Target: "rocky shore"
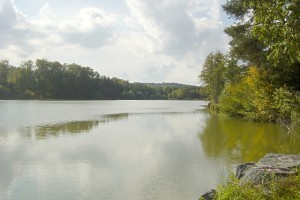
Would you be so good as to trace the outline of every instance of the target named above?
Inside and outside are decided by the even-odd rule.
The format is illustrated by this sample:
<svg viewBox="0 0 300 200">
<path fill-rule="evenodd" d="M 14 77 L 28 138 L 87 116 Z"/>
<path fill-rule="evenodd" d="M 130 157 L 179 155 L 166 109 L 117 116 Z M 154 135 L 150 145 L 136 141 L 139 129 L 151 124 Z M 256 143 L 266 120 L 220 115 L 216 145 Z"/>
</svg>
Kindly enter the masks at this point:
<svg viewBox="0 0 300 200">
<path fill-rule="evenodd" d="M 238 165 L 236 169 L 236 176 L 239 180 L 241 185 L 242 184 L 250 182 L 254 184 L 262 184 L 275 178 L 280 178 L 288 176 L 295 176 L 299 174 L 297 170 L 300 166 L 300 155 L 293 155 L 277 154 L 269 153 L 262 158 L 256 163 L 246 163 Z M 200 199 L 207 200 L 213 200 L 216 194 L 216 190 L 212 189 L 212 190 L 201 195 Z"/>
</svg>

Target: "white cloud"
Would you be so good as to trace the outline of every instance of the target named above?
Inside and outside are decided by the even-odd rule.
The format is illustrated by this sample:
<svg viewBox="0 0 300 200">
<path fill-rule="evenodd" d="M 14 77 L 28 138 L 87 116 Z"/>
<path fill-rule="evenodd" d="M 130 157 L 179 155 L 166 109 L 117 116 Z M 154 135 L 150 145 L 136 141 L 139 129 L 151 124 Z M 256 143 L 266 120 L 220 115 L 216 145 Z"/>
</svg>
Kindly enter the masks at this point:
<svg viewBox="0 0 300 200">
<path fill-rule="evenodd" d="M 141 27 L 142 32 L 140 33 L 142 38 L 147 39 L 146 47 L 153 47 L 148 49 L 152 52 L 161 53 L 171 55 L 185 54 L 190 48 L 193 48 L 194 44 L 190 42 L 194 40 L 194 25 L 191 19 L 187 14 L 185 9 L 186 5 L 185 1 L 159 1 L 153 0 L 149 1 L 127 0 L 127 2 L 131 12 L 131 16 L 132 20 Z"/>
<path fill-rule="evenodd" d="M 149 50 L 151 52 L 161 53 L 173 56 L 183 56 L 191 52 L 196 51 L 200 48 L 206 48 L 210 53 L 211 49 L 204 44 L 211 43 L 215 46 L 214 43 L 220 44 L 224 44 L 223 38 L 218 37 L 211 40 L 207 40 L 207 36 L 212 35 L 216 36 L 215 32 L 220 35 L 222 35 L 219 31 L 223 28 L 219 16 L 220 8 L 217 0 L 211 1 L 202 1 L 201 5 L 197 1 L 189 0 L 191 1 L 182 0 L 172 1 L 166 0 L 160 1 L 152 0 L 148 1 L 126 0 L 131 11 L 131 18 L 129 22 L 140 26 L 141 31 L 136 36 L 137 40 L 144 41 L 145 50 Z"/>
<path fill-rule="evenodd" d="M 62 62 L 76 62 L 83 65 L 89 65 L 97 70 L 103 75 L 116 76 L 134 81 L 162 81 L 181 82 L 193 84 L 197 84 L 197 77 L 204 59 L 211 52 L 217 49 L 226 50 L 228 40 L 223 33 L 223 23 L 220 18 L 220 2 L 216 0 L 150 0 L 146 1 L 132 0 L 119 0 L 121 10 L 117 9 L 106 10 L 102 7 L 96 6 L 97 2 L 92 0 L 88 1 L 92 5 L 86 8 L 87 2 L 83 3 L 78 1 L 72 6 L 73 12 L 64 12 L 64 8 L 58 9 L 58 1 L 49 1 L 52 3 L 44 3 L 37 14 L 24 12 L 22 8 L 27 3 L 35 4 L 30 0 L 19 1 L 0 0 L 0 49 L 1 59 L 7 59 L 15 63 L 28 59 L 44 58 L 58 60 Z M 113 2 L 107 2 L 105 8 L 113 8 Z M 59 5 L 69 6 L 67 1 L 59 1 Z M 41 2 L 31 6 L 33 7 L 40 6 Z"/>
<path fill-rule="evenodd" d="M 44 41 L 49 45 L 49 42 L 62 45 L 74 45 L 76 44 L 82 47 L 91 48 L 97 48 L 103 46 L 113 35 L 113 23 L 115 22 L 114 15 L 108 13 L 98 8 L 82 8 L 77 16 L 72 16 L 72 18 L 59 19 L 54 16 L 50 8 L 49 4 L 45 4 L 37 18 L 29 19 L 29 20 L 32 25 L 40 33 L 44 34 L 44 38 L 40 42 Z M 45 41 L 45 36 L 47 38 Z"/>
<path fill-rule="evenodd" d="M 83 47 L 92 48 L 97 48 L 102 46 L 106 44 L 114 35 L 114 25 L 116 22 L 115 16 L 100 9 L 96 8 L 83 8 L 79 14 L 75 19 L 64 21 L 59 29 L 63 38 L 65 42 L 73 44 L 77 44 Z"/>
</svg>

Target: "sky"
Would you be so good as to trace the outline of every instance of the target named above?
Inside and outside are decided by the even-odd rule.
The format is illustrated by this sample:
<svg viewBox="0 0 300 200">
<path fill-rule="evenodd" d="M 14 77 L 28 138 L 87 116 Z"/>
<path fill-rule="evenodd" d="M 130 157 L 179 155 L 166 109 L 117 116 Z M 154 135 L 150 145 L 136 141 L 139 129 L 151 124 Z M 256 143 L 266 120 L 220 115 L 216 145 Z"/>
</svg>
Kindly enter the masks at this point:
<svg viewBox="0 0 300 200">
<path fill-rule="evenodd" d="M 198 75 L 200 74 L 205 59 L 208 54 L 217 50 L 224 52 L 228 51 L 229 38 L 223 31 L 226 26 L 230 25 L 230 21 L 220 6 L 227 0 L 85 0 L 0 0 L 0 60 L 9 60 L 12 65 L 18 66 L 23 61 L 39 59 L 45 59 L 62 63 L 73 63 L 91 67 L 101 75 L 120 78 L 134 82 L 174 82 L 186 84 L 199 85 Z"/>
</svg>

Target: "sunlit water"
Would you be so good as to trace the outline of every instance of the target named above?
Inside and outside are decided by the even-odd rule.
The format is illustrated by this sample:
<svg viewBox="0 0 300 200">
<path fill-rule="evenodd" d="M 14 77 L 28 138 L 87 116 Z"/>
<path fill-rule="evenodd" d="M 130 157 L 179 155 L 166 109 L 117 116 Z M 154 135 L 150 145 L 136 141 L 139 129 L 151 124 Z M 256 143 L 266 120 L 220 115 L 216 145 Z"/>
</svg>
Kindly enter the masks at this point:
<svg viewBox="0 0 300 200">
<path fill-rule="evenodd" d="M 279 153 L 300 153 L 300 138 L 298 133 L 288 134 L 281 126 L 258 123 L 249 123 L 208 114 L 203 108 L 207 102 L 195 101 L 0 101 L 0 199 L 40 200 L 81 199 L 120 199 L 129 200 L 158 199 L 187 200 L 198 199 L 200 194 L 211 188 L 215 187 L 227 170 L 241 162 L 256 161 L 265 154 L 269 152 Z"/>
</svg>

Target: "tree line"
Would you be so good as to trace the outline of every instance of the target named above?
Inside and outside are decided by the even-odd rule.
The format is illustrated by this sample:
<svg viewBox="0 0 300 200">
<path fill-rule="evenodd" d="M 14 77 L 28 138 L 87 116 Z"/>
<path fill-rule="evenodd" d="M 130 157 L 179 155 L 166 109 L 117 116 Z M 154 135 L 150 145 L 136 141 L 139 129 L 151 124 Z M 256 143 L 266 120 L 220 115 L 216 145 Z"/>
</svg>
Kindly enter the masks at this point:
<svg viewBox="0 0 300 200">
<path fill-rule="evenodd" d="M 207 56 L 199 77 L 209 94 L 210 98 L 210 108 L 216 110 L 226 113 L 231 116 L 244 118 L 258 121 L 277 122 L 284 124 L 299 123 L 300 115 L 300 15 L 300 0 L 275 0 L 271 1 L 239 0 L 228 0 L 223 6 L 224 11 L 234 20 L 234 25 L 225 28 L 224 32 L 231 37 L 230 46 L 230 50 L 228 54 L 224 54 L 219 51 L 213 52 Z"/>
<path fill-rule="evenodd" d="M 90 67 L 86 67 L 76 64 L 62 64 L 57 61 L 49 61 L 45 59 L 38 59 L 34 62 L 30 60 L 22 62 L 18 67 L 13 66 L 6 60 L 0 61 L 0 99 L 56 99 L 87 100 L 118 99 L 177 99 L 204 99 L 206 95 L 203 89 L 196 86 L 183 85 L 177 84 L 159 84 L 133 83 L 117 78 L 111 78 L 101 75 Z"/>
</svg>

